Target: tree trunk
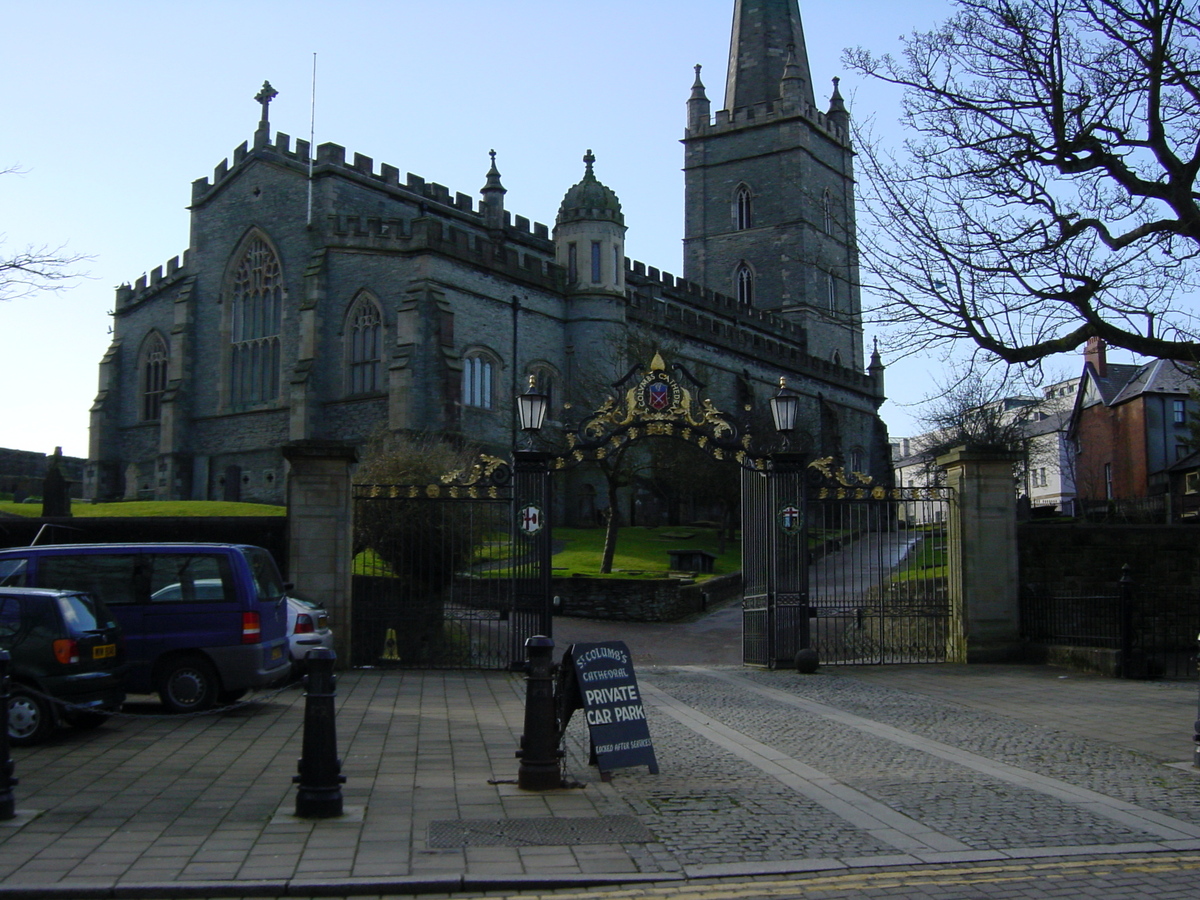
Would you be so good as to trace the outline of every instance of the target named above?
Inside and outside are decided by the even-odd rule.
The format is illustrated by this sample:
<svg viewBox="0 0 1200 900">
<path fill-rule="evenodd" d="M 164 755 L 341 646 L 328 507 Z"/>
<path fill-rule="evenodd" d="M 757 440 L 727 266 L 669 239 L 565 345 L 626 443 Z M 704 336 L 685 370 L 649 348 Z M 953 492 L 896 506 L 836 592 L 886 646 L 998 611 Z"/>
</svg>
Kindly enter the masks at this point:
<svg viewBox="0 0 1200 900">
<path fill-rule="evenodd" d="M 600 568 L 600 574 L 611 574 L 618 536 L 619 519 L 618 500 L 618 486 L 615 478 L 609 478 L 607 484 L 608 506 L 605 512 L 606 518 L 606 529 L 604 546 Z"/>
</svg>

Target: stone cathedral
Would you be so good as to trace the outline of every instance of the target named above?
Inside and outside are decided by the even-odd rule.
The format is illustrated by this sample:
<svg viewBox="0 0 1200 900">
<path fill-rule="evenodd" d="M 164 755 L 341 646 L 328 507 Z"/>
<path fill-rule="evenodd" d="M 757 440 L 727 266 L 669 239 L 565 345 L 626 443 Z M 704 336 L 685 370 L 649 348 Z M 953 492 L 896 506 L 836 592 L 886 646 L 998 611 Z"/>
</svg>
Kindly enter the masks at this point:
<svg viewBox="0 0 1200 900">
<path fill-rule="evenodd" d="M 882 364 L 864 360 L 849 119 L 835 79 L 826 109 L 817 106 L 797 0 L 735 0 L 724 101 L 715 113 L 698 66 L 686 107 L 684 277 L 626 257 L 624 215 L 615 189 L 602 183 L 603 162 L 586 153 L 580 181 L 567 189 L 552 228 L 509 211 L 495 155 L 477 199 L 326 142 L 315 147 L 271 128 L 268 109 L 275 90 L 264 83 L 257 131 L 192 189 L 190 245 L 184 253 L 116 291 L 112 342 L 100 364 L 99 391 L 92 410 L 85 493 L 95 498 L 228 499 L 282 503 L 286 466 L 280 447 L 295 440 L 338 441 L 360 447 L 381 430 L 434 432 L 468 439 L 498 454 L 513 446 L 515 397 L 532 377 L 552 397 L 552 423 L 585 401 L 583 360 L 612 357 L 617 346 L 656 346 L 703 377 L 705 394 L 722 410 L 761 411 L 783 377 L 800 398 L 807 450 L 886 479 L 889 467 L 886 431 L 876 412 L 884 399 Z M 638 361 L 630 357 L 612 370 L 613 380 Z"/>
</svg>

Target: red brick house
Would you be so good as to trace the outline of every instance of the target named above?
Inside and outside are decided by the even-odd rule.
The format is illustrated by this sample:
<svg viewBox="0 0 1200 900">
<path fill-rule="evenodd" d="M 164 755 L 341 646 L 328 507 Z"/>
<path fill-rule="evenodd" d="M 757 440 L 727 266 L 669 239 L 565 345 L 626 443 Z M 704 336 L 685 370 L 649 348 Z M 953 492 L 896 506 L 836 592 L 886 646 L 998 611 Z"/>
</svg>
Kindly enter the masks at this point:
<svg viewBox="0 0 1200 900">
<path fill-rule="evenodd" d="M 1077 497 L 1090 502 L 1158 497 L 1169 493 L 1170 469 L 1190 453 L 1188 421 L 1196 405 L 1189 392 L 1197 383 L 1194 365 L 1184 362 L 1157 359 L 1143 364 L 1108 364 L 1103 341 L 1092 337 L 1085 350 L 1085 363 L 1075 402 L 1069 434 L 1075 446 L 1075 481 Z"/>
</svg>

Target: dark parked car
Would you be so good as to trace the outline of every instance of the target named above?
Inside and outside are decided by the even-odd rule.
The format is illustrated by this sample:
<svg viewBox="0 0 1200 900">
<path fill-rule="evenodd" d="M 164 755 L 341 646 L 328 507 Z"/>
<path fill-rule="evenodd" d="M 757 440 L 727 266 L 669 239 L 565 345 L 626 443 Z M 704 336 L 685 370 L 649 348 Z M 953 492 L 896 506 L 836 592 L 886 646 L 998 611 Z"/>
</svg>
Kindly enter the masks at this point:
<svg viewBox="0 0 1200 900">
<path fill-rule="evenodd" d="M 63 723 L 86 729 L 100 726 L 125 700 L 122 678 L 125 667 L 124 639 L 114 617 L 101 601 L 87 594 L 49 589 L 25 588 L 0 588 L 0 647 L 11 654 L 8 729 L 11 743 L 24 746 L 45 740 Z"/>
<path fill-rule="evenodd" d="M 130 693 L 158 693 L 164 706 L 172 712 L 195 712 L 233 701 L 248 691 L 284 683 L 290 674 L 290 657 L 286 632 L 285 586 L 268 551 L 254 546 L 195 543 L 123 544 L 46 545 L 0 550 L 0 585 L 53 587 L 83 592 L 99 597 L 112 609 L 127 639 L 129 667 L 125 686 Z"/>
</svg>

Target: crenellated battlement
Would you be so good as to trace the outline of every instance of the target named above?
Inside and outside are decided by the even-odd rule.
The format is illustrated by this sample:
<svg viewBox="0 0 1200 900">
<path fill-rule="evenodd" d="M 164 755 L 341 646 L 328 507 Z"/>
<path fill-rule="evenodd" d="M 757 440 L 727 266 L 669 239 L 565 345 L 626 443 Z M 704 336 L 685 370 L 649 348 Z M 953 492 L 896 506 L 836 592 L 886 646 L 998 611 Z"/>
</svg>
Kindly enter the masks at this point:
<svg viewBox="0 0 1200 900">
<path fill-rule="evenodd" d="M 873 388 L 868 374 L 841 366 L 807 353 L 807 333 L 801 326 L 770 311 L 753 308 L 740 303 L 735 299 L 640 262 L 626 259 L 627 302 L 631 313 L 647 319 L 650 323 L 678 328 L 693 337 L 699 337 L 734 350 L 772 358 L 796 371 L 805 372 L 825 380 L 834 380 L 869 393 Z"/>
<path fill-rule="evenodd" d="M 827 114 L 808 103 L 797 103 L 780 100 L 780 101 L 761 103 L 732 110 L 717 110 L 714 120 L 685 128 L 685 138 L 718 134 L 737 130 L 758 124 L 763 124 L 799 116 L 811 122 L 820 130 L 839 143 L 848 145 L 850 140 L 846 130 L 833 122 Z"/>
<path fill-rule="evenodd" d="M 328 221 L 330 230 L 342 246 L 412 252 L 428 249 L 550 291 L 561 292 L 565 289 L 565 273 L 547 250 L 524 252 L 506 241 L 497 243 L 478 233 L 450 225 L 437 218 L 421 217 L 412 220 L 352 215 L 330 215 Z"/>
<path fill-rule="evenodd" d="M 408 172 L 403 183 L 400 179 L 400 169 L 385 162 L 376 170 L 373 158 L 357 152 L 348 160 L 346 147 L 327 141 L 317 146 L 313 173 L 326 169 L 343 170 L 389 188 L 415 195 L 423 201 L 440 205 L 462 213 L 482 217 L 482 208 L 477 208 L 472 195 L 456 191 L 452 197 L 450 188 Z M 290 136 L 282 132 L 276 132 L 274 143 L 266 143 L 252 151 L 245 141 L 234 150 L 232 167 L 227 157 L 214 168 L 212 179 L 202 178 L 193 182 L 192 204 L 200 202 L 227 179 L 232 171 L 253 154 L 260 153 L 308 166 L 311 149 L 309 141 L 297 140 L 293 150 Z M 550 240 L 550 230 L 547 225 L 531 221 L 523 216 L 512 217 L 505 212 L 505 227 L 537 239 Z"/>
<path fill-rule="evenodd" d="M 157 266 L 148 273 L 141 276 L 132 285 L 125 283 L 115 288 L 115 311 L 134 305 L 157 294 L 161 290 L 175 283 L 186 275 L 187 252 L 172 258 L 163 266 Z"/>
</svg>

